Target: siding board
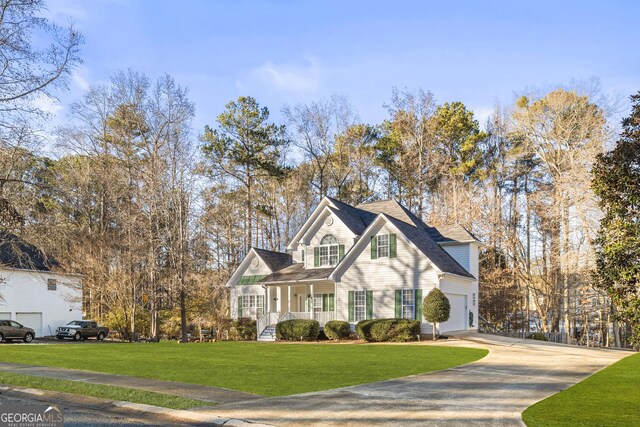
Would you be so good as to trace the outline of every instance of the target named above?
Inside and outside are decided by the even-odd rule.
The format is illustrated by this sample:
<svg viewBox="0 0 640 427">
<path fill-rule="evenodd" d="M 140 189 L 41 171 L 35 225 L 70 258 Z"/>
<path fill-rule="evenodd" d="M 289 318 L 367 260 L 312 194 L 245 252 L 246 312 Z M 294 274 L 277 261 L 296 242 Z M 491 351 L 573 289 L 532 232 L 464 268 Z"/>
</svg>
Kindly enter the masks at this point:
<svg viewBox="0 0 640 427">
<path fill-rule="evenodd" d="M 447 252 L 463 267 L 469 272 L 473 273 L 470 268 L 470 248 L 471 244 L 462 244 L 458 245 L 443 245 L 442 248 Z M 475 278 L 477 276 L 474 274 Z"/>
<path fill-rule="evenodd" d="M 373 290 L 373 318 L 395 318 L 395 290 L 400 289 L 421 289 L 423 297 L 438 284 L 437 274 L 431 263 L 420 253 L 413 248 L 402 236 L 397 235 L 397 257 L 393 258 L 385 257 L 371 260 L 370 243 L 366 246 L 342 276 L 338 284 L 337 301 L 348 301 L 348 291 L 357 290 Z M 337 303 L 337 320 L 348 320 L 348 305 Z M 395 229 L 385 224 L 372 231 L 372 234 L 389 234 L 396 233 Z M 431 326 L 423 321 L 421 327 L 422 333 L 431 333 Z M 362 236 L 369 241 L 371 236 Z"/>
<path fill-rule="evenodd" d="M 309 259 L 313 260 L 314 258 L 313 248 L 319 246 L 321 240 L 325 235 L 330 234 L 334 235 L 337 238 L 340 245 L 344 245 L 344 250 L 346 254 L 354 244 L 356 236 L 353 233 L 339 218 L 332 213 L 326 213 L 314 228 L 309 231 L 313 234 L 309 241 L 304 243 L 306 244 L 305 261 L 305 268 L 314 268 L 313 262 L 308 262 Z M 325 223 L 325 219 L 330 216 L 332 218 L 332 222 L 329 226 Z"/>
</svg>

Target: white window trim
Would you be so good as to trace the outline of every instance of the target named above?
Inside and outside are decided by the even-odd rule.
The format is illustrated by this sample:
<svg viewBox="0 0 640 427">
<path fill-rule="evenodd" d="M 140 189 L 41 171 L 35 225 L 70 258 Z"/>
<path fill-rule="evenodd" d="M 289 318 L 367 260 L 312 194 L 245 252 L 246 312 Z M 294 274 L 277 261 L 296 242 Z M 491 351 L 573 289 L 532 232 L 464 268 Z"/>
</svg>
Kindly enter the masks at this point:
<svg viewBox="0 0 640 427">
<path fill-rule="evenodd" d="M 242 296 L 242 316 L 246 318 L 253 318 L 258 319 L 263 316 L 264 299 L 264 295 L 258 294 L 249 294 Z"/>
<path fill-rule="evenodd" d="M 334 311 L 335 309 L 335 294 L 330 292 L 324 293 L 317 293 L 313 294 L 313 305 L 314 303 L 313 311 L 318 313 L 323 312 L 334 312 L 332 311 L 324 310 L 324 297 L 327 296 L 327 300 L 329 300 L 330 296 L 334 294 Z M 307 296 L 307 300 L 305 303 L 305 312 L 309 312 L 309 307 L 310 303 L 309 300 L 310 296 Z"/>
<path fill-rule="evenodd" d="M 334 238 L 337 243 L 325 244 L 319 244 L 319 267 L 332 267 L 337 265 L 339 261 L 339 241 L 335 236 L 331 234 L 326 234 L 321 240 L 321 241 L 330 236 Z M 326 250 L 326 254 L 324 256 L 322 253 L 324 248 Z"/>
<path fill-rule="evenodd" d="M 383 235 L 377 235 L 377 258 L 382 258 L 391 256 L 390 255 L 390 251 L 389 236 L 390 235 L 387 234 Z M 386 242 L 385 244 L 381 244 L 381 242 L 382 238 L 386 238 Z M 381 253 L 381 249 L 385 249 L 387 253 Z"/>
<path fill-rule="evenodd" d="M 366 319 L 366 290 L 359 291 L 354 291 L 354 319 L 355 323 Z M 361 309 L 362 316 L 359 316 L 359 309 Z M 359 304 L 359 299 L 361 299 L 361 304 Z"/>
<path fill-rule="evenodd" d="M 401 312 L 402 318 L 407 319 L 413 319 L 415 316 L 415 289 L 403 289 L 401 297 Z M 411 296 L 411 303 L 407 305 L 405 298 L 405 294 Z M 410 314 L 408 318 L 405 314 L 405 308 L 410 308 Z"/>
</svg>

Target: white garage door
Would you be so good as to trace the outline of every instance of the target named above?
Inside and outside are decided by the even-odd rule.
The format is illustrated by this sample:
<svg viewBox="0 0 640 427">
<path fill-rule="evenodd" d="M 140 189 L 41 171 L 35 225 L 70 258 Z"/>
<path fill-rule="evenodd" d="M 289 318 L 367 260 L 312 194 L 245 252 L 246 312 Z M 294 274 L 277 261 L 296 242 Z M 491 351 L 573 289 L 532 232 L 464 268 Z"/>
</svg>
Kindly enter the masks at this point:
<svg viewBox="0 0 640 427">
<path fill-rule="evenodd" d="M 440 331 L 443 332 L 465 330 L 467 323 L 467 310 L 466 295 L 452 294 L 445 294 L 449 300 L 451 305 L 450 317 L 447 322 L 443 322 L 440 326 Z"/>
<path fill-rule="evenodd" d="M 42 337 L 42 312 L 39 313 L 16 313 L 16 321 L 21 324 L 27 327 L 34 329 L 36 337 Z"/>
<path fill-rule="evenodd" d="M 5 320 L 11 320 L 11 312 L 0 312 L 0 319 Z"/>
</svg>

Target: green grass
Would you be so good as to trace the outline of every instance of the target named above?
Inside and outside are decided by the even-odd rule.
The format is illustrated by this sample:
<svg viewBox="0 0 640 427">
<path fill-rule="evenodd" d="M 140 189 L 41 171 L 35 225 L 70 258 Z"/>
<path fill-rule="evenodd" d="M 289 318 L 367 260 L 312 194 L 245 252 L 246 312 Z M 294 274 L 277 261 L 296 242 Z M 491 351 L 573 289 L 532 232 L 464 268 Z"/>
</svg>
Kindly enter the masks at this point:
<svg viewBox="0 0 640 427">
<path fill-rule="evenodd" d="M 242 342 L 225 342 L 190 344 L 178 344 L 174 342 L 108 344 L 96 345 L 61 345 L 1 346 L 0 361 L 80 369 L 228 388 L 266 396 L 277 396 L 322 390 L 395 378 L 444 369 L 478 360 L 488 354 L 487 350 L 479 349 L 416 345 L 328 344 L 293 344 Z"/>
<path fill-rule="evenodd" d="M 121 401 L 126 401 L 151 405 L 175 409 L 187 409 L 202 406 L 210 406 L 212 403 L 182 397 L 115 386 L 90 384 L 82 382 L 64 380 L 31 376 L 27 375 L 4 372 L 0 372 L 0 384 L 62 392 Z"/>
<path fill-rule="evenodd" d="M 616 363 L 573 386 L 533 405 L 523 412 L 523 419 L 527 426 L 531 427 L 578 426 L 587 427 L 640 426 L 640 353 L 621 360 Z"/>
</svg>

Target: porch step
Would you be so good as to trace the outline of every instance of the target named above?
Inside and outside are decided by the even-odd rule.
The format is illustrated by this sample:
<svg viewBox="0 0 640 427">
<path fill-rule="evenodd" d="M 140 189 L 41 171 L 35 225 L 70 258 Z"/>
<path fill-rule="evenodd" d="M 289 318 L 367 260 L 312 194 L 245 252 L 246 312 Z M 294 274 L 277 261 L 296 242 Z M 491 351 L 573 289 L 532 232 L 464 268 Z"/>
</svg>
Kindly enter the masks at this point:
<svg viewBox="0 0 640 427">
<path fill-rule="evenodd" d="M 275 325 L 271 325 L 267 327 L 266 327 L 264 331 L 262 332 L 258 338 L 258 341 L 276 341 Z"/>
</svg>

